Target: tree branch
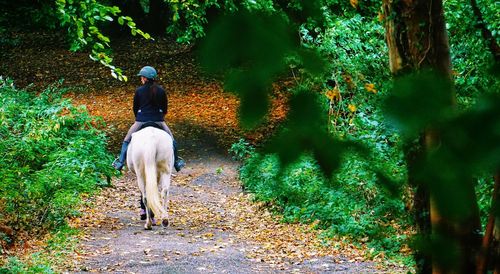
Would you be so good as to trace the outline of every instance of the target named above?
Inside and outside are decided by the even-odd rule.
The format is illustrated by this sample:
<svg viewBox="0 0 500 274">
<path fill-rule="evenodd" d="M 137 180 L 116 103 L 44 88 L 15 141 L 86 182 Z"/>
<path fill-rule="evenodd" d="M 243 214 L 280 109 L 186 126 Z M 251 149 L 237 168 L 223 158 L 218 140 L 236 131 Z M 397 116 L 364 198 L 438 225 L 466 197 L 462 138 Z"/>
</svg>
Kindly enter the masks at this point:
<svg viewBox="0 0 500 274">
<path fill-rule="evenodd" d="M 491 32 L 487 27 L 481 12 L 477 4 L 477 0 L 470 0 L 473 12 L 477 20 L 476 27 L 480 29 L 483 37 L 486 41 L 492 54 L 493 54 L 496 62 L 500 62 L 500 47 L 493 36 Z"/>
</svg>

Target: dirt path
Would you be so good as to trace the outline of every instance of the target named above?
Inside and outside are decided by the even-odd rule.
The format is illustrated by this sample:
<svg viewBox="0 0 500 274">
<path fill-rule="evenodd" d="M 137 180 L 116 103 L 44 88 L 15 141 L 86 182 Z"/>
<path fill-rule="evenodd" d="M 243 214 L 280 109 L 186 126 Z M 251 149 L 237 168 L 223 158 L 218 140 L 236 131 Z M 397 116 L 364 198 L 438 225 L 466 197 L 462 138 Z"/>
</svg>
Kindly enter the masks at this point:
<svg viewBox="0 0 500 274">
<path fill-rule="evenodd" d="M 351 250 L 352 258 L 339 255 L 345 247 L 337 246 L 333 243 L 321 242 L 317 236 L 317 232 L 305 225 L 281 224 L 265 210 L 257 204 L 250 202 L 248 196 L 242 193 L 237 177 L 237 163 L 201 139 L 186 142 L 184 153 L 188 166 L 173 178 L 170 207 L 171 227 L 165 228 L 156 225 L 151 232 L 143 229 L 144 221 L 139 220 L 138 192 L 134 176 L 129 173 L 113 182 L 114 187 L 106 189 L 91 202 L 97 206 L 93 211 L 90 207 L 78 222 L 85 231 L 78 260 L 77 272 L 122 273 L 277 273 L 281 272 L 318 273 L 349 273 L 384 272 L 370 262 L 362 262 L 362 258 Z"/>
<path fill-rule="evenodd" d="M 154 227 L 152 231 L 145 231 L 139 217 L 138 191 L 134 177 L 127 173 L 122 177 L 113 181 L 113 187 L 104 189 L 101 194 L 90 199 L 81 217 L 71 220 L 71 225 L 80 228 L 84 234 L 77 252 L 68 258 L 67 268 L 61 270 L 71 272 L 134 273 L 339 273 L 406 272 L 398 268 L 379 268 L 372 262 L 364 262 L 365 250 L 360 250 L 346 239 L 328 240 L 322 239 L 312 225 L 282 224 L 261 205 L 253 202 L 247 194 L 243 194 L 237 178 L 237 164 L 218 147 L 227 147 L 243 135 L 237 124 L 238 99 L 222 91 L 221 83 L 199 72 L 192 53 L 170 41 L 159 39 L 154 43 L 133 39 L 115 40 L 116 64 L 124 68 L 127 75 L 134 75 L 144 64 L 153 64 L 159 70 L 161 82 L 169 92 L 169 110 L 167 120 L 183 149 L 182 154 L 189 165 L 173 178 L 170 208 L 171 224 L 169 228 Z M 74 92 L 69 95 L 77 105 L 85 105 L 92 115 L 101 116 L 109 126 L 106 130 L 110 140 L 110 148 L 117 152 L 122 138 L 134 119 L 130 109 L 133 91 L 138 85 L 137 79 L 122 83 L 112 80 L 107 70 L 89 60 L 87 53 L 73 53 L 68 51 L 63 37 L 47 33 L 15 33 L 18 46 L 7 48 L 0 53 L 0 75 L 7 75 L 16 80 L 16 85 L 23 87 L 31 83 L 36 87 L 44 87 L 60 79 L 65 79 L 64 85 Z M 272 131 L 273 123 L 283 118 L 285 112 L 284 99 L 279 93 L 273 99 L 269 125 L 257 131 L 245 134 L 246 138 L 256 141 L 261 140 Z"/>
</svg>

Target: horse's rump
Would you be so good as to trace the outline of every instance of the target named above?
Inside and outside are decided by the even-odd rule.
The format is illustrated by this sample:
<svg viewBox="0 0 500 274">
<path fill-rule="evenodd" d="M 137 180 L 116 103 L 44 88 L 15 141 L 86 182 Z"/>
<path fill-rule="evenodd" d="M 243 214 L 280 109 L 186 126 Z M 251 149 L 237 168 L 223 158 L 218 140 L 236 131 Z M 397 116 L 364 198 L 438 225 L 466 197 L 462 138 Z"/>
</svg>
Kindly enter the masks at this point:
<svg viewBox="0 0 500 274">
<path fill-rule="evenodd" d="M 168 213 L 166 209 L 166 202 L 174 160 L 173 149 L 173 141 L 170 135 L 164 131 L 153 127 L 148 127 L 132 134 L 132 138 L 127 153 L 127 164 L 129 169 L 136 174 L 138 186 L 146 200 L 147 207 L 151 209 L 155 215 L 163 218 L 168 217 Z"/>
</svg>

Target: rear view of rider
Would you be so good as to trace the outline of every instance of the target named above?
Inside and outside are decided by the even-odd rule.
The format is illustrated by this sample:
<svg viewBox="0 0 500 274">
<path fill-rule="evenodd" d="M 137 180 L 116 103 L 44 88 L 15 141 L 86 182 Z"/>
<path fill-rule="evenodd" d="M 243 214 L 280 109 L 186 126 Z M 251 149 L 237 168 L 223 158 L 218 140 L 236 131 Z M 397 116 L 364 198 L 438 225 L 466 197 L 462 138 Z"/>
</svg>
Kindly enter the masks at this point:
<svg viewBox="0 0 500 274">
<path fill-rule="evenodd" d="M 155 82 L 157 75 L 156 70 L 150 66 L 144 66 L 139 73 L 142 85 L 135 92 L 133 103 L 133 109 L 135 117 L 135 123 L 132 125 L 124 139 L 119 157 L 113 162 L 113 167 L 118 170 L 121 170 L 125 164 L 127 149 L 132 137 L 132 133 L 138 131 L 147 122 L 154 122 L 171 136 L 173 140 L 173 145 L 175 161 L 174 164 L 176 171 L 180 171 L 185 165 L 185 163 L 178 155 L 176 142 L 169 128 L 166 124 L 164 118 L 167 113 L 168 107 L 168 102 L 167 95 L 164 89 Z"/>
</svg>

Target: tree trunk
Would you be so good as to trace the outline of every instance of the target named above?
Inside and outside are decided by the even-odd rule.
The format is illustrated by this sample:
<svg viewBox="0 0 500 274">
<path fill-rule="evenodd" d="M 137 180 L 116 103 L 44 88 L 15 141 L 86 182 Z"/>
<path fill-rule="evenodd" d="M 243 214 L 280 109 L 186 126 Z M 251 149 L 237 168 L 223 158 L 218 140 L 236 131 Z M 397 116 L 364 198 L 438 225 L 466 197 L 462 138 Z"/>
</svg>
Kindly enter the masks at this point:
<svg viewBox="0 0 500 274">
<path fill-rule="evenodd" d="M 494 178 L 495 182 L 495 187 L 497 188 L 496 197 L 492 198 L 496 200 L 494 207 L 492 202 L 492 211 L 495 219 L 494 223 L 493 236 L 493 241 L 491 251 L 492 249 L 492 259 L 490 260 L 493 264 L 494 274 L 500 274 L 500 199 L 500 168 L 499 168 Z"/>
<path fill-rule="evenodd" d="M 500 185 L 499 174 L 495 175 L 495 180 L 494 187 L 492 197 L 490 214 L 488 220 L 480 251 L 480 256 L 478 256 L 477 270 L 476 273 L 479 274 L 486 273 L 488 266 L 488 262 L 494 262 L 498 265 L 500 264 L 498 256 L 492 248 L 494 240 L 494 233 L 495 225 L 498 220 L 497 214 L 498 202 L 498 197 L 500 193 Z"/>
<path fill-rule="evenodd" d="M 157 35 L 164 35 L 166 32 L 166 28 L 170 21 L 170 17 L 168 15 L 169 11 L 169 7 L 165 3 L 163 0 L 149 0 L 149 12 L 147 16 L 146 30 L 150 33 Z"/>
<path fill-rule="evenodd" d="M 430 208 L 430 198 L 428 189 L 424 187 L 422 182 L 416 181 L 416 172 L 415 167 L 418 160 L 422 157 L 424 142 L 423 138 L 420 137 L 417 144 L 409 144 L 404 147 L 405 158 L 408 168 L 408 184 L 412 187 L 414 192 L 413 197 L 413 208 L 412 212 L 418 235 L 423 236 L 424 240 L 429 240 L 429 236 L 431 235 Z M 432 257 L 417 249 L 414 252 L 414 258 L 417 268 L 417 273 L 432 273 Z"/>
<path fill-rule="evenodd" d="M 420 0 L 383 0 L 383 6 L 385 18 L 386 38 L 389 50 L 390 68 L 392 73 L 396 75 L 412 72 L 424 68 L 431 68 L 442 73 L 442 75 L 451 80 L 451 58 L 450 60 L 448 37 L 446 31 L 442 5 L 441 0 L 430 1 Z"/>
<path fill-rule="evenodd" d="M 440 73 L 448 81 L 452 82 L 451 63 L 448 39 L 441 0 L 383 0 L 383 8 L 385 20 L 386 38 L 389 51 L 389 65 L 392 73 L 397 76 L 428 68 Z M 413 178 L 414 172 L 413 162 L 408 160 L 409 182 L 415 185 L 416 190 L 415 199 L 416 221 L 417 229 L 423 238 L 430 239 L 432 235 L 438 236 L 451 237 L 459 248 L 455 266 L 444 265 L 439 263 L 439 254 L 431 258 L 428 253 L 417 250 L 415 256 L 419 273 L 447 273 L 454 270 L 460 273 L 475 273 L 475 249 L 478 245 L 476 232 L 479 231 L 479 217 L 473 184 L 471 178 L 470 183 L 459 187 L 465 187 L 469 197 L 467 202 L 472 213 L 460 220 L 452 219 L 442 214 L 435 204 L 436 195 L 429 186 L 440 182 L 420 182 Z M 418 146 L 407 148 L 406 155 L 425 155 L 425 152 L 439 144 L 439 135 L 432 129 L 426 129 L 420 138 L 423 142 Z M 450 105 L 454 105 L 455 101 L 454 89 L 442 90 L 447 93 Z M 428 214 L 430 216 L 431 226 L 429 223 Z M 426 219 L 419 219 L 424 215 Z M 428 228 L 432 226 L 432 232 Z"/>
</svg>

